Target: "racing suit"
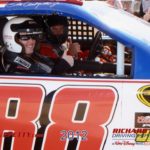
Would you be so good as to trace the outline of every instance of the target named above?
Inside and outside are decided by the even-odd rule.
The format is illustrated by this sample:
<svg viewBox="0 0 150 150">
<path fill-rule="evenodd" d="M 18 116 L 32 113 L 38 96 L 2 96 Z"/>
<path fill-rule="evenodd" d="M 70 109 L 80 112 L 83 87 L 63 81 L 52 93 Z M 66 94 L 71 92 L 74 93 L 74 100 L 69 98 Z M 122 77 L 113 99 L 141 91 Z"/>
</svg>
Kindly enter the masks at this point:
<svg viewBox="0 0 150 150">
<path fill-rule="evenodd" d="M 31 74 L 61 74 L 65 72 L 66 71 L 71 68 L 70 64 L 64 59 L 63 58 L 59 58 L 55 59 L 55 60 L 45 56 L 43 56 L 38 53 L 34 52 L 30 57 L 25 55 L 24 53 L 24 55 L 20 53 L 20 54 L 8 51 L 9 50 L 6 50 L 4 56 L 5 63 L 8 64 L 7 72 L 9 73 L 26 74 L 26 73 Z"/>
<path fill-rule="evenodd" d="M 61 58 L 62 55 L 65 50 L 67 50 L 67 47 L 66 49 L 63 45 L 55 47 L 48 43 L 41 43 L 40 51 L 40 55 L 41 54 L 45 56 L 47 56 L 54 59 L 59 58 Z M 116 62 L 116 59 L 112 53 L 111 48 L 110 50 L 109 46 L 104 46 L 104 48 L 97 56 L 95 61 L 99 61 L 101 63 L 112 63 Z M 77 59 L 80 60 L 84 60 L 88 59 L 89 54 L 89 50 L 84 50 L 86 51 L 82 51 L 78 52 L 78 56 Z M 70 51 L 68 50 L 67 53 L 69 55 L 71 55 Z"/>
</svg>

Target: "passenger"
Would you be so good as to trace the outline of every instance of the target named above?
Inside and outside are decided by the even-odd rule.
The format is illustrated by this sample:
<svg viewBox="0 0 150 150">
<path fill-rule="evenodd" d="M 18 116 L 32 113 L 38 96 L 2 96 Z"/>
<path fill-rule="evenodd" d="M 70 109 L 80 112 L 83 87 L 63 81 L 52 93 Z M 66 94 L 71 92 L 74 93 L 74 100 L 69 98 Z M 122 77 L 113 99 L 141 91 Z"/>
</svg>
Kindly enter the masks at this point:
<svg viewBox="0 0 150 150">
<path fill-rule="evenodd" d="M 26 17 L 17 17 L 8 21 L 4 27 L 3 32 L 3 37 L 4 43 L 7 49 L 5 52 L 4 56 L 4 60 L 9 64 L 9 67 L 8 72 L 13 73 L 19 73 L 44 74 L 59 74 L 63 73 L 72 67 L 74 63 L 73 57 L 69 56 L 65 53 L 63 54 L 61 58 L 54 60 L 47 57 L 40 55 L 37 51 L 36 53 L 36 48 L 40 39 L 41 38 L 43 33 L 42 29 L 33 19 Z"/>
</svg>

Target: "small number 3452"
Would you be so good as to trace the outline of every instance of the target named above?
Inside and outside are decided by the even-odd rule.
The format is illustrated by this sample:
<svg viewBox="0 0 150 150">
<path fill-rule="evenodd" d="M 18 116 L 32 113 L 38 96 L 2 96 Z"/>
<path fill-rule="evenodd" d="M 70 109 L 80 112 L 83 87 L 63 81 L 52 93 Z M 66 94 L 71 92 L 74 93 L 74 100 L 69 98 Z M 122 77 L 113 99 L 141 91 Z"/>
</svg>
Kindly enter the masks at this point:
<svg viewBox="0 0 150 150">
<path fill-rule="evenodd" d="M 75 139 L 83 141 L 87 141 L 89 139 L 87 138 L 88 132 L 85 130 L 75 130 L 77 131 L 70 130 L 66 131 L 68 130 L 61 130 L 60 133 L 61 135 L 60 140 L 62 141 L 66 141 L 67 140 L 71 141 Z"/>
</svg>

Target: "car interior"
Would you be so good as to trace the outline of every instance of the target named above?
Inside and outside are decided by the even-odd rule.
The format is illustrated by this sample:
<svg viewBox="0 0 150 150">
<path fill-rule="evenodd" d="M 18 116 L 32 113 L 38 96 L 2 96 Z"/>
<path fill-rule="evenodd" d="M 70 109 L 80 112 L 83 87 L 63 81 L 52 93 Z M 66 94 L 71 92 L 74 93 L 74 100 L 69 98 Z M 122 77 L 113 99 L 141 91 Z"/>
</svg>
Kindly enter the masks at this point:
<svg viewBox="0 0 150 150">
<path fill-rule="evenodd" d="M 75 19 L 70 17 L 68 17 L 69 26 L 69 30 L 68 34 L 69 38 L 71 38 L 73 42 L 78 42 L 81 46 L 81 50 L 84 51 L 89 50 L 89 54 L 87 58 L 83 60 L 84 59 L 75 60 L 75 64 L 73 68 L 72 68 L 66 73 L 61 76 L 68 77 L 79 77 L 108 78 L 112 78 L 116 79 L 117 78 L 121 78 L 125 79 L 127 78 L 131 78 L 130 71 L 131 73 L 131 65 L 132 51 L 129 47 L 123 46 L 124 48 L 123 52 L 124 58 L 123 70 L 121 74 L 117 74 L 117 62 L 119 58 L 119 56 L 117 56 L 117 41 L 106 34 L 100 31 L 84 22 Z M 8 74 L 7 64 L 5 64 L 5 62 L 3 58 L 6 48 L 4 45 L 2 38 L 2 33 L 3 27 L 10 17 L 14 17 L 12 16 L 8 16 L 4 17 L 0 17 L 0 69 L 0 73 L 3 74 Z M 116 60 L 114 63 L 108 61 L 103 63 L 99 62 L 97 56 L 100 56 L 101 52 L 104 47 L 104 46 L 108 46 L 111 50 L 112 54 Z M 33 18 L 40 23 L 44 24 L 44 22 L 45 21 L 41 20 L 47 16 L 28 16 Z"/>
</svg>

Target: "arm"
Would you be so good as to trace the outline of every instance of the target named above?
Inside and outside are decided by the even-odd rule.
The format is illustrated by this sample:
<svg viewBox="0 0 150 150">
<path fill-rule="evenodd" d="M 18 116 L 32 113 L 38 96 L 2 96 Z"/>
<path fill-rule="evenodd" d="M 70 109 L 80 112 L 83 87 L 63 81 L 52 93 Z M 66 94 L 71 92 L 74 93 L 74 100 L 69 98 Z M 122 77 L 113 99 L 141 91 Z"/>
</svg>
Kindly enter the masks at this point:
<svg viewBox="0 0 150 150">
<path fill-rule="evenodd" d="M 74 60 L 72 56 L 68 55 L 67 56 L 67 51 L 64 51 L 64 52 L 61 59 L 57 60 L 57 61 L 54 67 L 52 72 L 55 74 L 59 74 L 63 73 L 67 71 L 72 67 L 74 66 Z"/>
<path fill-rule="evenodd" d="M 68 63 L 66 63 L 68 62 L 63 59 L 58 59 L 60 60 L 56 60 L 55 64 L 52 71 L 52 74 L 58 74 L 56 75 L 61 74 L 68 71 L 71 67 Z"/>
</svg>

